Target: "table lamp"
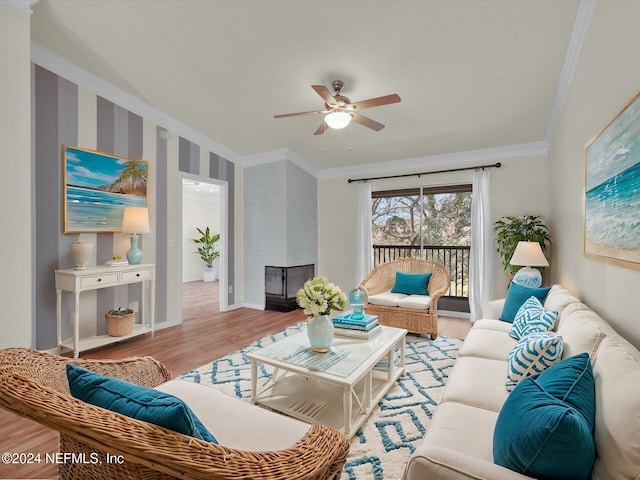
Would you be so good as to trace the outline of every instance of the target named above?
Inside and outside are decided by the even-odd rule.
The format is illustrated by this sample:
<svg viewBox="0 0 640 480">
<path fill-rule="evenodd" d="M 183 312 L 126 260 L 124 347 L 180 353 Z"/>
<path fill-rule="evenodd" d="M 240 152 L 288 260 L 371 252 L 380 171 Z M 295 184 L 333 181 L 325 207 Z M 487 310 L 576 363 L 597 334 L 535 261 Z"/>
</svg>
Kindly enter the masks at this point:
<svg viewBox="0 0 640 480">
<path fill-rule="evenodd" d="M 531 241 L 519 241 L 509 263 L 516 266 L 524 266 L 515 275 L 512 282 L 522 286 L 533 288 L 541 287 L 542 282 L 542 276 L 539 270 L 531 267 L 545 267 L 549 265 L 547 260 L 543 253 L 539 242 Z"/>
<path fill-rule="evenodd" d="M 149 223 L 148 208 L 146 207 L 125 206 L 121 231 L 123 233 L 128 233 L 132 234 L 130 238 L 130 249 L 127 251 L 126 256 L 129 264 L 140 264 L 142 257 L 142 252 L 138 245 L 138 234 L 147 233 L 149 232 Z"/>
</svg>

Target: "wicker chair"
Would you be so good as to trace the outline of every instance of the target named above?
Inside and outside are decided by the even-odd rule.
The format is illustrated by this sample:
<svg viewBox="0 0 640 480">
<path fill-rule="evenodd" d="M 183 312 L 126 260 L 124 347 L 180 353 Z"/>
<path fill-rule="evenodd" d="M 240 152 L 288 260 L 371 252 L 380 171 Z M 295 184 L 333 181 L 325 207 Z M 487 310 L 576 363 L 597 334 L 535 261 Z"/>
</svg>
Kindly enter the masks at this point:
<svg viewBox="0 0 640 480">
<path fill-rule="evenodd" d="M 95 465 L 76 463 L 59 464 L 59 478 L 64 479 L 277 479 L 339 479 L 349 448 L 347 439 L 337 430 L 313 424 L 306 434 L 293 446 L 283 450 L 258 452 L 242 451 L 203 441 L 85 403 L 70 396 L 64 365 L 69 361 L 96 372 L 152 387 L 169 380 L 169 374 L 163 365 L 150 357 L 110 360 L 71 359 L 27 349 L 0 349 L 0 406 L 14 413 L 31 419 L 60 432 L 60 452 L 85 453 L 87 458 L 96 451 L 102 460 L 105 453 L 124 456 L 124 463 Z"/>
<path fill-rule="evenodd" d="M 379 264 L 361 281 L 359 288 L 365 292 L 365 309 L 368 314 L 377 315 L 380 324 L 402 328 L 414 333 L 429 335 L 434 339 L 438 335 L 437 312 L 437 303 L 439 298 L 450 289 L 450 273 L 444 265 L 436 261 L 410 258 L 401 258 L 390 262 Z M 390 291 L 394 285 L 396 271 L 411 273 L 432 273 L 428 287 L 430 299 L 429 309 L 416 309 L 401 307 L 376 305 L 368 303 L 368 296 Z"/>
</svg>

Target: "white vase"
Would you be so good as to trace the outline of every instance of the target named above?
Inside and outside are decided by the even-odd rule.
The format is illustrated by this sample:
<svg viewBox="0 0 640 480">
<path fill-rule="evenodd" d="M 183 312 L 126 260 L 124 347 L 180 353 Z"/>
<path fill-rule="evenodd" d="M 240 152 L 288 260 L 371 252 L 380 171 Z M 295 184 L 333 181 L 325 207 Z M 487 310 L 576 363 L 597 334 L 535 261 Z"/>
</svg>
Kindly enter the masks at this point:
<svg viewBox="0 0 640 480">
<path fill-rule="evenodd" d="M 333 339 L 334 329 L 333 322 L 328 315 L 319 315 L 308 320 L 307 331 L 310 344 L 313 351 L 324 353 L 329 351 Z"/>
<path fill-rule="evenodd" d="M 203 271 L 203 281 L 206 282 L 211 282 L 215 281 L 216 275 L 215 267 L 211 266 L 205 266 L 204 270 Z"/>
<path fill-rule="evenodd" d="M 83 241 L 79 241 L 71 244 L 69 249 L 74 258 L 76 270 L 81 270 L 85 269 L 91 255 L 93 251 L 93 244 L 89 242 Z"/>
</svg>

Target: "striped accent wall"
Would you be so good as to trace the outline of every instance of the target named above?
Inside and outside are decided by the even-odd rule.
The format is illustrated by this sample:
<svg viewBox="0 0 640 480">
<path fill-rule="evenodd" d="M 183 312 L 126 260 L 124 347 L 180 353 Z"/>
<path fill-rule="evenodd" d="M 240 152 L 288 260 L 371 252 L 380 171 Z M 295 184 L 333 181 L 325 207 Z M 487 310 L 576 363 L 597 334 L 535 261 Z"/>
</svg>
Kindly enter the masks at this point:
<svg viewBox="0 0 640 480">
<path fill-rule="evenodd" d="M 34 233 L 36 241 L 34 269 L 35 348 L 50 349 L 56 347 L 56 302 L 54 270 L 74 267 L 68 245 L 80 239 L 95 243 L 93 263 L 103 264 L 115 254 L 124 254 L 129 244 L 129 235 L 104 233 L 64 234 L 63 200 L 64 171 L 62 159 L 63 145 L 77 146 L 149 162 L 149 189 L 148 204 L 150 212 L 151 233 L 141 236 L 140 243 L 144 253 L 143 262 L 156 264 L 156 290 L 155 323 L 176 324 L 181 315 L 178 310 L 181 291 L 172 279 L 179 278 L 180 265 L 175 260 L 175 226 L 179 224 L 179 216 L 174 199 L 180 171 L 201 174 L 200 146 L 182 138 L 165 140 L 158 134 L 163 128 L 108 100 L 90 92 L 38 65 L 32 64 L 32 86 L 35 201 Z M 82 337 L 106 333 L 105 311 L 140 300 L 140 285 L 132 285 L 82 293 L 80 329 Z M 229 227 L 232 237 L 234 212 L 233 196 L 234 164 L 210 152 L 210 172 L 211 177 L 229 182 Z M 64 293 L 62 304 L 62 338 L 70 337 L 74 304 L 72 295 Z M 234 285 L 233 238 L 229 238 L 228 285 Z M 234 304 L 234 296 L 229 294 L 229 304 Z"/>
</svg>

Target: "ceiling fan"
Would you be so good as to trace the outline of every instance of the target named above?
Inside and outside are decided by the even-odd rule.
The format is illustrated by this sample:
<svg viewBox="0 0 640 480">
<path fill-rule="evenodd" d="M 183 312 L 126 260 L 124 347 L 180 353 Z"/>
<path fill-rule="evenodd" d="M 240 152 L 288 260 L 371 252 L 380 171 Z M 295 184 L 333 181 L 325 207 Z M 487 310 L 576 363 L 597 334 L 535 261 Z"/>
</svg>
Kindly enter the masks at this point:
<svg viewBox="0 0 640 480">
<path fill-rule="evenodd" d="M 393 94 L 352 103 L 348 97 L 341 95 L 341 90 L 345 84 L 340 80 L 336 80 L 331 83 L 336 94 L 332 94 L 326 86 L 322 85 L 311 85 L 311 88 L 325 101 L 325 109 L 321 110 L 275 115 L 274 118 L 282 118 L 296 116 L 318 114 L 325 114 L 324 120 L 313 135 L 318 135 L 324 133 L 328 127 L 338 129 L 346 127 L 352 120 L 357 123 L 377 131 L 383 129 L 385 125 L 360 114 L 359 110 L 390 104 L 401 102 L 399 95 Z"/>
</svg>

